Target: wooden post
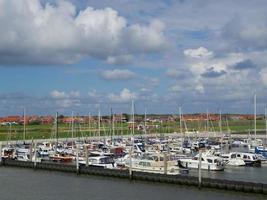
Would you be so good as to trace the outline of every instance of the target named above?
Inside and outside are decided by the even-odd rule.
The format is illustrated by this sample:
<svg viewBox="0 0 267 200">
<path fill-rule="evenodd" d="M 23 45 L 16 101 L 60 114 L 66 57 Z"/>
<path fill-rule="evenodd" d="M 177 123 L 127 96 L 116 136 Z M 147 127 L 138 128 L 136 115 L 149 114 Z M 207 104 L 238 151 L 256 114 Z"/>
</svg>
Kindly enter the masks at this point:
<svg viewBox="0 0 267 200">
<path fill-rule="evenodd" d="M 167 172 L 167 154 L 165 151 L 164 156 L 164 173 L 166 176 Z"/>
<path fill-rule="evenodd" d="M 90 166 L 89 165 L 88 151 L 87 147 L 85 145 L 85 155 L 86 163 L 86 167 Z"/>
<path fill-rule="evenodd" d="M 78 175 L 79 173 L 79 157 L 78 153 L 79 149 L 78 147 L 80 146 L 76 145 L 76 171 Z"/>
<path fill-rule="evenodd" d="M 199 150 L 199 155 L 198 162 L 199 160 L 198 169 L 198 179 L 199 177 L 198 182 L 198 186 L 200 190 L 201 188 L 201 169 L 202 165 L 201 167 L 202 163 L 202 150 Z"/>
<path fill-rule="evenodd" d="M 0 142 L 0 166 L 2 163 L 2 142 Z"/>
<path fill-rule="evenodd" d="M 129 163 L 129 179 L 132 180 L 132 146 L 130 149 L 129 156 L 129 160 L 130 158 Z"/>
<path fill-rule="evenodd" d="M 33 147 L 33 137 L 32 139 L 29 151 L 31 152 L 29 152 L 30 154 L 30 160 L 32 163 L 33 159 L 33 153 L 32 155 Z"/>
<path fill-rule="evenodd" d="M 34 143 L 34 169 L 36 169 L 37 157 L 37 145 L 35 141 Z"/>
</svg>

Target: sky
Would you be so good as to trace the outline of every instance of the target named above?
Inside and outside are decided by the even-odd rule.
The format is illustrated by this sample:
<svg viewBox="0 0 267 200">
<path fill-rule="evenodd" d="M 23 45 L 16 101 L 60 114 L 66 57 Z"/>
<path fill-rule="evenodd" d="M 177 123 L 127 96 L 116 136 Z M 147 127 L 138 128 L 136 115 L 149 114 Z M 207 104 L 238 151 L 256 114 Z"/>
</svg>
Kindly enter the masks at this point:
<svg viewBox="0 0 267 200">
<path fill-rule="evenodd" d="M 257 93 L 257 113 L 263 113 L 267 102 L 267 0 L 226 0 L 222 1 L 204 0 L 96 0 L 0 0 L 0 115 L 20 115 L 25 107 L 28 114 L 51 115 L 57 112 L 69 116 L 72 111 L 81 115 L 96 114 L 99 108 L 103 114 L 109 114 L 112 107 L 114 113 L 131 113 L 131 100 L 135 102 L 135 112 L 140 113 L 161 113 L 178 114 L 178 108 L 182 107 L 183 113 L 211 112 L 234 113 L 253 113 L 253 94 Z"/>
</svg>

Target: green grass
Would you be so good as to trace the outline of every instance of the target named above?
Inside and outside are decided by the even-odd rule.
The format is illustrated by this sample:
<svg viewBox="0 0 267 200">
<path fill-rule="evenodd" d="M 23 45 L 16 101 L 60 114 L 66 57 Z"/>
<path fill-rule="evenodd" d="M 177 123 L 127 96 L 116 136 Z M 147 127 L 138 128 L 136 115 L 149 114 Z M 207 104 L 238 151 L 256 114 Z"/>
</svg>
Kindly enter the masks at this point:
<svg viewBox="0 0 267 200">
<path fill-rule="evenodd" d="M 38 139 L 55 138 L 55 129 L 53 125 L 26 125 L 26 139 Z M 253 131 L 254 125 L 254 120 L 230 120 L 227 127 L 225 121 L 222 125 L 223 132 L 229 129 L 234 133 L 248 133 L 249 131 Z M 0 126 L 0 141 L 15 140 L 23 140 L 23 125 L 12 125 L 11 130 L 9 126 Z M 180 132 L 179 122 L 169 122 L 161 123 L 148 123 L 148 125 L 159 125 L 159 128 L 157 130 L 156 128 L 147 130 L 147 133 L 165 133 Z M 81 137 L 98 136 L 98 131 L 97 124 L 90 124 L 90 128 L 88 124 L 82 125 L 75 125 L 74 137 Z M 187 130 L 190 131 L 196 130 L 201 131 L 207 130 L 207 123 L 204 121 L 186 121 Z M 70 125 L 66 124 L 59 124 L 58 129 L 58 137 L 60 138 L 71 137 L 71 130 Z M 131 134 L 131 130 L 128 129 L 128 123 L 119 123 L 115 125 L 115 135 L 127 135 Z M 112 132 L 110 124 L 102 124 L 100 134 L 102 136 L 110 136 Z M 219 122 L 210 122 L 208 126 L 210 131 L 219 131 Z M 257 120 L 257 129 L 265 129 L 265 120 Z M 135 134 L 140 135 L 144 132 L 135 130 Z M 185 126 L 183 122 L 182 129 L 185 132 Z"/>
</svg>

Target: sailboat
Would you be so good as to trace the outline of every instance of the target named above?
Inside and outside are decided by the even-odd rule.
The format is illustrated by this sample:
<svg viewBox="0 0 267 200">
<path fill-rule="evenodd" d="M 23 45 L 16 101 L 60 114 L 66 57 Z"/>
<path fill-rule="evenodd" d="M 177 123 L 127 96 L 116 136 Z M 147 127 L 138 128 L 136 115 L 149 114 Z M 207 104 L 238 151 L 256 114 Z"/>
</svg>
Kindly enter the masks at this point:
<svg viewBox="0 0 267 200">
<path fill-rule="evenodd" d="M 257 110 L 257 101 L 256 92 L 254 95 L 254 139 L 252 140 L 250 140 L 250 142 L 248 146 L 249 152 L 251 153 L 255 153 L 255 148 L 258 147 L 262 147 L 263 145 L 263 143 L 261 139 L 257 139 L 256 135 L 257 133 L 257 118 L 256 120 L 257 116 L 256 114 Z"/>
</svg>

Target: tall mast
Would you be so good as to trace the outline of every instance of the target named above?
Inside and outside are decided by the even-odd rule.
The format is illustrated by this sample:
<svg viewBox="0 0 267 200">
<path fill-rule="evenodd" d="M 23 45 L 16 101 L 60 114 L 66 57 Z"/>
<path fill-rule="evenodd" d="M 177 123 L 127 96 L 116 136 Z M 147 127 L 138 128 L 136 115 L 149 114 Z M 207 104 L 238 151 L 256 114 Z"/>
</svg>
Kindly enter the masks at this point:
<svg viewBox="0 0 267 200">
<path fill-rule="evenodd" d="M 26 133 L 26 110 L 24 107 L 23 114 L 24 117 L 23 122 L 24 127 L 23 130 L 23 139 L 25 143 Z"/>
<path fill-rule="evenodd" d="M 91 115 L 89 111 L 88 118 L 88 134 L 90 138 L 91 136 Z"/>
<path fill-rule="evenodd" d="M 112 108 L 111 109 L 111 121 L 112 125 L 111 136 L 111 144 L 113 144 L 113 138 L 115 131 L 114 127 L 115 129 L 114 124 L 114 116 Z"/>
<path fill-rule="evenodd" d="M 98 109 L 98 138 L 100 142 L 100 127 L 101 119 L 100 106 Z"/>
<path fill-rule="evenodd" d="M 256 103 L 256 92 L 254 95 L 254 139 L 256 139 L 256 108 L 257 110 Z"/>
<path fill-rule="evenodd" d="M 207 109 L 206 117 L 207 125 L 206 123 L 207 129 L 207 133 L 210 133 L 209 132 L 209 113 Z M 210 134 L 208 134 L 208 135 L 209 135 Z"/>
<path fill-rule="evenodd" d="M 179 123 L 180 127 L 180 135 L 182 132 L 182 112 L 181 114 L 182 110 L 181 112 L 181 107 L 179 107 L 179 121 L 180 125 Z"/>
<path fill-rule="evenodd" d="M 264 145 L 265 144 L 264 146 L 266 146 L 267 138 L 267 109 L 265 106 L 265 125 L 266 137 Z"/>
<path fill-rule="evenodd" d="M 222 135 L 222 117 L 221 110 L 219 110 L 219 124 L 220 132 Z"/>
<path fill-rule="evenodd" d="M 146 132 L 147 134 L 146 129 L 147 124 L 146 126 L 147 116 L 147 108 L 145 108 L 145 117 L 144 121 L 145 119 L 144 124 L 144 133 L 146 137 Z"/>
<path fill-rule="evenodd" d="M 56 112 L 56 149 L 58 145 L 58 112 Z"/>
<path fill-rule="evenodd" d="M 72 148 L 73 150 L 74 143 L 73 139 L 74 141 L 74 114 L 72 110 L 71 126 L 71 132 L 72 144 Z"/>
<path fill-rule="evenodd" d="M 135 134 L 134 127 L 135 129 L 134 122 L 135 124 L 134 113 L 134 100 L 132 100 L 132 135 L 134 138 L 134 132 Z"/>
</svg>

